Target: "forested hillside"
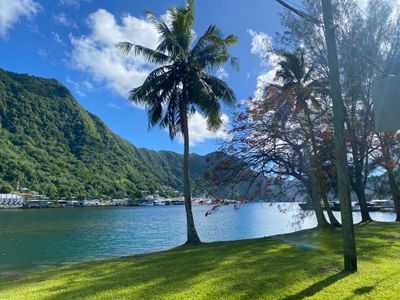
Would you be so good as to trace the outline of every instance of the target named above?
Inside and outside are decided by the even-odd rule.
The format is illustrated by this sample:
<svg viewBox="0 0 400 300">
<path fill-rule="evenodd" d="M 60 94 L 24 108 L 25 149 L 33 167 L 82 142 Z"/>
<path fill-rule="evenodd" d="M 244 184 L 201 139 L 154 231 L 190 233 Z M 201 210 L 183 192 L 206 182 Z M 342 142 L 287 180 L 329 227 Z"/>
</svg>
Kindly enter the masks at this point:
<svg viewBox="0 0 400 300">
<path fill-rule="evenodd" d="M 139 197 L 142 191 L 151 191 L 160 190 L 169 193 L 182 187 L 182 158 L 180 154 L 164 151 L 159 152 L 137 148 L 111 131 L 98 117 L 84 110 L 65 87 L 58 80 L 40 78 L 8 72 L 0 69 L 0 185 L 3 192 L 14 189 L 18 186 L 34 190 L 54 198 L 66 197 L 95 198 L 105 195 L 112 197 Z M 208 167 L 205 157 L 193 154 L 191 158 L 191 174 L 193 181 L 197 182 Z"/>
</svg>

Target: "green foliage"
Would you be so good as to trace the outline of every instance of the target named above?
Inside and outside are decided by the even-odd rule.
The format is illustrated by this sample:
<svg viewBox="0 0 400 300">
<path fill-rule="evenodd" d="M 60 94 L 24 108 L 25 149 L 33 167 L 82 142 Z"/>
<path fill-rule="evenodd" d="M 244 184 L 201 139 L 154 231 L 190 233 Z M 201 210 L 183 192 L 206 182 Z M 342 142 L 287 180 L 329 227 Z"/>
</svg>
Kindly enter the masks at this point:
<svg viewBox="0 0 400 300">
<path fill-rule="evenodd" d="M 13 187 L 7 182 L 1 182 L 0 185 L 0 193 L 6 193 L 4 194 L 11 193 L 13 191 Z"/>
<path fill-rule="evenodd" d="M 350 273 L 342 272 L 341 241 L 341 230 L 306 230 L 291 234 L 251 240 L 211 243 L 198 246 L 183 246 L 164 252 L 54 268 L 24 276 L 18 276 L 0 281 L 0 299 L 7 299 L 246 299 L 397 299 L 400 291 L 398 283 L 400 279 L 400 261 L 398 257 L 400 242 L 398 235 L 400 225 L 395 223 L 380 223 L 375 222 L 356 226 L 357 245 L 360 252 L 358 273 Z"/>
<path fill-rule="evenodd" d="M 198 109 L 206 119 L 209 129 L 216 130 L 222 125 L 220 102 L 230 105 L 235 102 L 235 95 L 232 89 L 222 80 L 210 74 L 210 71 L 218 70 L 229 60 L 234 67 L 237 67 L 237 59 L 231 56 L 228 51 L 239 39 L 232 34 L 225 37 L 217 26 L 211 25 L 201 37 L 194 43 L 193 29 L 195 17 L 195 0 L 188 0 L 183 7 L 171 7 L 168 11 L 170 18 L 170 26 L 150 12 L 146 11 L 149 20 L 159 32 L 160 36 L 159 44 L 155 50 L 151 49 L 125 41 L 121 42 L 116 45 L 122 52 L 128 54 L 132 51 L 134 55 L 141 55 L 150 63 L 160 66 L 152 71 L 141 86 L 134 88 L 130 93 L 130 100 L 146 107 L 148 113 L 149 127 L 158 125 L 169 129 L 171 140 L 186 127 L 188 113 L 193 113 Z"/>
<path fill-rule="evenodd" d="M 100 119 L 84 110 L 65 87 L 55 80 L 17 74 L 0 70 L 0 188 L 5 191 L 24 187 L 37 191 L 54 199 L 76 197 L 82 199 L 128 197 L 137 198 L 142 196 L 142 191 L 160 191 L 165 195 L 172 195 L 174 190 L 182 190 L 182 155 L 164 151 L 159 152 L 135 148 L 131 143 L 112 133 Z M 201 177 L 204 168 L 207 164 L 203 156 L 191 155 L 191 159 L 198 170 L 193 170 L 192 175 L 194 179 Z"/>
</svg>

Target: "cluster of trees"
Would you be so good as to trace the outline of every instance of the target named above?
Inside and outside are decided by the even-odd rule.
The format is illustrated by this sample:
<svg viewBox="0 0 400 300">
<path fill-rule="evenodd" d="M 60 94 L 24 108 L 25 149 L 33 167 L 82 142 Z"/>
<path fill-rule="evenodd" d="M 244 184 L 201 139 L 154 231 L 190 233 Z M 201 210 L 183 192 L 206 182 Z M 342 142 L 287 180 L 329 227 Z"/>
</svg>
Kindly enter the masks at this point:
<svg viewBox="0 0 400 300">
<path fill-rule="evenodd" d="M 277 47 L 271 48 L 270 53 L 279 59 L 274 80 L 259 91 L 262 96 L 250 99 L 245 107 L 239 107 L 233 114 L 234 118 L 230 132 L 231 139 L 222 146 L 221 151 L 228 156 L 217 163 L 213 171 L 204 173 L 204 179 L 220 187 L 252 191 L 254 197 L 271 192 L 274 184 L 293 181 L 302 185 L 307 192 L 315 210 L 319 227 L 340 226 L 329 206 L 329 193 L 338 194 L 338 173 L 335 167 L 340 166 L 347 178 L 347 166 L 337 163 L 339 150 L 349 166 L 349 181 L 361 205 L 362 222 L 371 220 L 368 210 L 365 190 L 369 177 L 385 171 L 389 179 L 390 189 L 396 204 L 397 217 L 400 221 L 400 190 L 395 176 L 399 154 L 397 148 L 398 139 L 395 133 L 380 134 L 375 130 L 372 108 L 372 83 L 379 77 L 399 74 L 400 50 L 400 18 L 393 14 L 395 2 L 371 0 L 366 13 L 360 9 L 354 0 L 335 0 L 334 25 L 321 19 L 323 9 L 319 0 L 303 0 L 307 14 L 286 13 L 281 17 L 285 32 L 277 37 Z M 171 22 L 169 26 L 150 12 L 146 14 L 160 33 L 160 43 L 156 49 L 150 49 L 127 42 L 122 42 L 117 45 L 123 52 L 144 56 L 151 63 L 159 65 L 148 77 L 143 85 L 132 90 L 130 100 L 145 105 L 148 110 L 150 126 L 160 125 L 169 129 L 171 139 L 181 132 L 184 138 L 184 189 L 186 208 L 188 243 L 196 243 L 200 241 L 195 228 L 191 209 L 190 186 L 188 171 L 189 135 L 187 121 L 190 114 L 199 109 L 207 119 L 211 128 L 216 128 L 221 124 L 219 100 L 232 105 L 234 94 L 227 84 L 208 73 L 230 60 L 235 66 L 237 61 L 228 54 L 228 48 L 236 42 L 237 38 L 231 34 L 225 38 L 216 26 L 212 26 L 193 44 L 194 1 L 190 0 L 182 7 L 170 8 Z M 340 74 L 340 80 L 343 86 L 342 100 L 332 102 L 332 82 L 325 43 L 328 39 L 323 26 L 334 26 L 338 34 Z M 339 147 L 332 132 L 339 132 L 333 128 L 335 116 L 334 109 L 344 111 L 345 134 L 343 150 Z M 326 207 L 329 223 L 322 211 Z"/>
<path fill-rule="evenodd" d="M 231 139 L 220 149 L 232 158 L 218 165 L 211 178 L 219 183 L 233 181 L 236 185 L 248 184 L 249 176 L 253 178 L 252 183 L 258 187 L 257 192 L 267 194 L 276 179 L 300 183 L 307 192 L 315 210 L 319 226 L 339 225 L 329 208 L 328 195 L 338 193 L 333 117 L 333 104 L 330 96 L 329 73 L 324 35 L 323 22 L 311 22 L 288 11 L 282 17 L 282 24 L 287 30 L 276 38 L 276 47 L 270 48 L 270 54 L 276 56 L 278 61 L 274 82 L 268 84 L 258 93 L 262 96 L 250 98 L 247 104 L 236 109 L 230 132 Z M 366 188 L 372 176 L 383 175 L 388 177 L 390 193 L 395 203 L 398 222 L 400 220 L 400 183 L 398 179 L 400 152 L 400 135 L 395 132 L 380 133 L 375 130 L 372 106 L 372 85 L 375 80 L 390 75 L 400 75 L 400 19 L 394 1 L 371 0 L 366 11 L 361 10 L 354 0 L 335 0 L 334 16 L 339 55 L 340 71 L 345 118 L 346 148 L 350 184 L 359 201 L 363 221 L 371 220 L 367 206 Z M 304 0 L 303 4 L 307 13 L 318 20 L 322 13 L 320 0 Z M 323 213 L 323 205 L 327 210 L 329 225 Z M 246 176 L 232 176 L 232 169 L 237 174 L 245 173 Z"/>
</svg>

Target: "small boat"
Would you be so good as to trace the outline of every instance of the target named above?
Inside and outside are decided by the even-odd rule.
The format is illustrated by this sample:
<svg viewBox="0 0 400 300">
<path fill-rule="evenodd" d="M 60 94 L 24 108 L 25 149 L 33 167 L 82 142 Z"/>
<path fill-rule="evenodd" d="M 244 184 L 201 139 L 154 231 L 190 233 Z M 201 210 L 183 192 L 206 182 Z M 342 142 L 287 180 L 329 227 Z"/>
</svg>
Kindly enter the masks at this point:
<svg viewBox="0 0 400 300">
<path fill-rule="evenodd" d="M 374 209 L 374 211 L 391 212 L 395 211 L 395 207 L 394 202 L 393 200 L 372 200 L 369 204 L 372 209 Z"/>
<path fill-rule="evenodd" d="M 154 201 L 150 200 L 141 200 L 143 201 L 138 201 L 137 204 L 137 206 L 154 206 Z"/>
<path fill-rule="evenodd" d="M 367 208 L 369 212 L 373 212 L 382 211 L 383 208 L 381 204 L 382 202 L 380 201 L 391 201 L 389 200 L 374 200 L 372 201 L 367 203 Z M 358 202 L 353 204 L 352 205 L 352 211 L 355 212 L 360 212 L 361 210 L 361 208 Z M 336 202 L 335 202 L 333 207 L 332 210 L 333 211 L 340 211 L 340 203 Z M 391 207 L 386 207 L 389 208 Z"/>
<path fill-rule="evenodd" d="M 160 200 L 155 200 L 153 203 L 154 206 L 165 206 L 166 204 L 166 203 Z"/>
</svg>

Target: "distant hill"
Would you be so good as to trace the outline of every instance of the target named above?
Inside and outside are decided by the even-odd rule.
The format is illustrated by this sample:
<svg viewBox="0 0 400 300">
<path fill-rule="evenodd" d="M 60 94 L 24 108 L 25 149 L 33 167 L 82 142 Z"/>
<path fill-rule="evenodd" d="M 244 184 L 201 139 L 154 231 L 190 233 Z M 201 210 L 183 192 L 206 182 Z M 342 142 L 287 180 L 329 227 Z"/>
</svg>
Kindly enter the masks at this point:
<svg viewBox="0 0 400 300">
<path fill-rule="evenodd" d="M 112 197 L 141 197 L 141 191 L 161 191 L 165 194 L 172 195 L 174 190 L 182 190 L 182 155 L 173 152 L 138 149 L 129 142 L 115 134 L 96 116 L 84 110 L 74 98 L 68 89 L 55 79 L 46 79 L 0 70 L 0 188 L 3 192 L 18 187 L 25 187 L 39 192 L 53 198 L 65 197 L 96 198 L 105 195 Z M 191 176 L 194 183 L 201 179 L 208 166 L 205 156 L 191 154 Z"/>
</svg>

